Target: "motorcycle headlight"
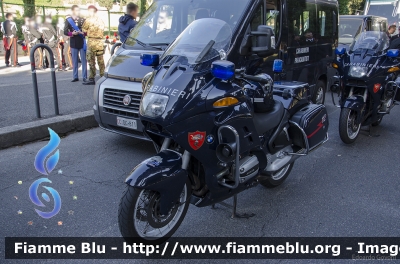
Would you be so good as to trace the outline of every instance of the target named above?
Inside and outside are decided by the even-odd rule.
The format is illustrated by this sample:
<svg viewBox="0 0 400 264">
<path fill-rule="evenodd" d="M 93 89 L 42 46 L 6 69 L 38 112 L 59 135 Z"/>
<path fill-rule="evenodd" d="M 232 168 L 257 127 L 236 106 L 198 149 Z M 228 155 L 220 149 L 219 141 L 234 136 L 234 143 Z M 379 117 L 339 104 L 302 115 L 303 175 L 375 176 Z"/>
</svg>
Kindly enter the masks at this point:
<svg viewBox="0 0 400 264">
<path fill-rule="evenodd" d="M 154 118 L 155 117 L 161 116 L 164 112 L 166 108 L 169 98 L 168 96 L 154 93 L 147 92 L 143 97 L 141 102 L 140 109 L 140 113 L 141 115 Z"/>
<path fill-rule="evenodd" d="M 368 67 L 356 66 L 351 66 L 349 70 L 349 75 L 353 77 L 357 77 L 359 78 L 364 76 L 367 75 L 368 69 Z"/>
</svg>

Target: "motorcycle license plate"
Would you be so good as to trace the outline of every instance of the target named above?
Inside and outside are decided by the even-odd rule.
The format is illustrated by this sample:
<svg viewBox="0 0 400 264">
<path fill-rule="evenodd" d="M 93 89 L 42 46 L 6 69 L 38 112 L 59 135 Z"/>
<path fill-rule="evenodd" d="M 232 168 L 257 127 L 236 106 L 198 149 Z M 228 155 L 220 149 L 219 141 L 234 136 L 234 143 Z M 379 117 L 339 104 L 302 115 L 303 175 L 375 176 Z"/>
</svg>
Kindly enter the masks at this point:
<svg viewBox="0 0 400 264">
<path fill-rule="evenodd" d="M 128 119 L 120 117 L 117 117 L 117 124 L 118 126 L 127 128 L 137 130 L 137 122 L 136 120 Z"/>
</svg>

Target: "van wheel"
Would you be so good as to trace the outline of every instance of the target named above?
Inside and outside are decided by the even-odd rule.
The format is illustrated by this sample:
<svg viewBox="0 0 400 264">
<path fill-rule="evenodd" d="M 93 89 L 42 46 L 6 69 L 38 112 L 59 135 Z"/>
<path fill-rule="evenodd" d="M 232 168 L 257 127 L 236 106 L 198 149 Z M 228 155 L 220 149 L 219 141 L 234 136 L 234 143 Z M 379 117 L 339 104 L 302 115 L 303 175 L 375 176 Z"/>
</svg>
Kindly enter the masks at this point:
<svg viewBox="0 0 400 264">
<path fill-rule="evenodd" d="M 312 99 L 313 103 L 318 104 L 324 104 L 326 91 L 326 85 L 324 81 L 322 80 L 318 80 L 317 85 L 316 83 L 316 88 L 313 95 Z"/>
</svg>

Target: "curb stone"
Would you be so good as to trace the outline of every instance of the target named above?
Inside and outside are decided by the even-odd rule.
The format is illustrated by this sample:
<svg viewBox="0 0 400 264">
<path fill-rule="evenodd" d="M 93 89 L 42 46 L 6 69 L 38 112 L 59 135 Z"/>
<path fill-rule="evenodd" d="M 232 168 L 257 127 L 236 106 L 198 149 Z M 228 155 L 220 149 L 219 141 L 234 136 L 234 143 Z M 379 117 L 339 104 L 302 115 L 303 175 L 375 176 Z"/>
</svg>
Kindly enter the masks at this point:
<svg viewBox="0 0 400 264">
<path fill-rule="evenodd" d="M 0 128 L 0 149 L 6 148 L 39 140 L 49 137 L 48 127 L 54 130 L 57 134 L 62 135 L 77 131 L 81 131 L 95 127 L 98 127 L 98 124 L 95 120 L 93 110 L 83 112 L 54 117 L 27 123 L 16 125 Z"/>
</svg>

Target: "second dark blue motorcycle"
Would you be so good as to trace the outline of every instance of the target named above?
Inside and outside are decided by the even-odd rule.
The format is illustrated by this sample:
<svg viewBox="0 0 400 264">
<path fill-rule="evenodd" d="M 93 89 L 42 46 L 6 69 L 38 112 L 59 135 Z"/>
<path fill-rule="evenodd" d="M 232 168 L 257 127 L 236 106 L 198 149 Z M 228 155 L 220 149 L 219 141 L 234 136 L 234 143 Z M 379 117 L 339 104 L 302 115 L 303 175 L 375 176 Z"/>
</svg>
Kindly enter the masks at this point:
<svg viewBox="0 0 400 264">
<path fill-rule="evenodd" d="M 398 87 L 396 81 L 399 75 L 400 70 L 399 49 L 400 39 L 394 40 L 391 44 L 386 33 L 375 31 L 368 31 L 360 33 L 356 36 L 348 51 L 344 48 L 340 48 L 336 50 L 337 56 L 337 60 L 331 65 L 337 69 L 340 75 L 340 84 L 330 88 L 339 95 L 339 106 L 342 108 L 339 123 L 339 128 L 340 136 L 343 142 L 349 144 L 355 142 L 360 132 L 361 126 L 378 126 L 381 122 L 384 116 L 390 113 L 391 109 L 395 106 L 395 100 Z"/>
</svg>

